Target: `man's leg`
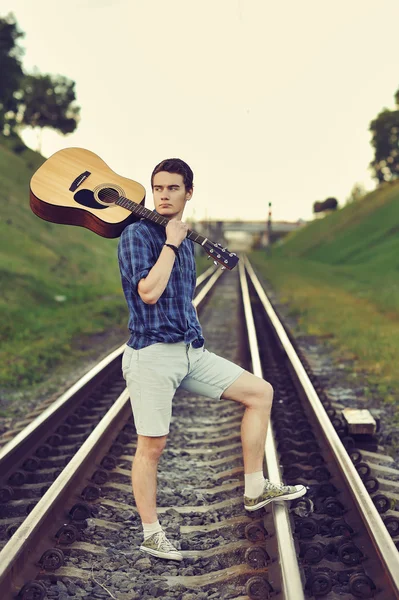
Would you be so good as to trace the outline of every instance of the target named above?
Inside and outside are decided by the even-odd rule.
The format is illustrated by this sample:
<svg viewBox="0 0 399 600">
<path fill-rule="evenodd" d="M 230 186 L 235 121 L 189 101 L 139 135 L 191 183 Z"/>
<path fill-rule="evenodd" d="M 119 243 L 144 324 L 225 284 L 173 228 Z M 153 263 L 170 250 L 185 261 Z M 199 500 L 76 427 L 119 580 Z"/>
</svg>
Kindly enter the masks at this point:
<svg viewBox="0 0 399 600">
<path fill-rule="evenodd" d="M 167 436 L 153 437 L 138 435 L 138 440 L 136 452 L 132 466 L 132 484 L 135 501 L 142 522 L 144 534 L 144 540 L 139 549 L 160 558 L 180 561 L 183 557 L 181 553 L 168 541 L 157 517 L 156 501 L 157 485 L 157 469 L 159 460 L 166 444 Z"/>
<path fill-rule="evenodd" d="M 137 449 L 132 466 L 132 481 L 133 493 L 143 525 L 144 541 L 140 549 L 157 557 L 175 560 L 182 560 L 182 555 L 167 539 L 157 518 L 156 502 L 157 484 L 157 471 L 158 463 L 166 443 L 171 417 L 173 396 L 182 376 L 187 369 L 187 356 L 185 343 L 179 344 L 154 344 L 138 350 L 128 347 L 125 350 L 122 361 L 122 371 L 126 380 L 131 399 L 135 425 L 138 433 Z"/>
<path fill-rule="evenodd" d="M 250 373 L 245 370 L 223 393 L 221 398 L 233 400 L 241 403 L 245 406 L 245 410 L 241 425 L 241 436 L 243 452 L 245 485 L 244 498 L 244 505 L 247 510 L 252 511 L 262 507 L 274 500 L 291 500 L 299 497 L 307 493 L 304 485 L 287 486 L 274 484 L 263 478 L 263 464 L 265 445 L 273 397 L 273 388 L 268 382 Z"/>
<path fill-rule="evenodd" d="M 139 514 L 143 523 L 147 524 L 151 524 L 157 521 L 156 499 L 157 483 L 157 470 L 159 461 L 166 444 L 167 436 L 155 437 L 150 437 L 138 435 L 137 447 L 132 466 L 132 484 L 134 497 Z"/>
<path fill-rule="evenodd" d="M 258 472 L 263 469 L 264 451 L 267 431 L 273 398 L 273 388 L 268 382 L 246 371 L 244 371 L 237 380 L 224 391 L 221 397 L 223 399 L 233 400 L 241 403 L 245 406 L 245 410 L 241 425 L 241 436 L 243 452 L 244 468 L 244 472 L 247 474 Z"/>
</svg>

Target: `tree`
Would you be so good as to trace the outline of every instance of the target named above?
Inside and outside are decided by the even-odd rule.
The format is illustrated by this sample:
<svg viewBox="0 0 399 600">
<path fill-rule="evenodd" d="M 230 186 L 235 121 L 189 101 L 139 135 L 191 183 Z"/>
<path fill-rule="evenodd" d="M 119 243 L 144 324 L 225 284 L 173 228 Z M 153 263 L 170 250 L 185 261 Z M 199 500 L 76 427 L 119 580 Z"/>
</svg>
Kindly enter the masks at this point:
<svg viewBox="0 0 399 600">
<path fill-rule="evenodd" d="M 34 128 L 39 128 L 39 152 L 41 148 L 41 135 L 44 127 L 49 127 L 57 130 L 64 134 L 72 133 L 76 129 L 79 119 L 80 107 L 76 105 L 75 82 L 63 76 L 43 75 L 36 73 L 25 76 L 22 83 L 22 103 L 19 118 L 19 127 L 28 126 Z"/>
<path fill-rule="evenodd" d="M 313 212 L 315 213 L 319 213 L 331 210 L 336 210 L 338 206 L 338 202 L 336 198 L 330 197 L 323 201 L 324 202 L 316 201 L 313 205 Z"/>
<path fill-rule="evenodd" d="M 19 104 L 18 92 L 20 88 L 23 77 L 21 62 L 23 51 L 18 45 L 18 40 L 25 35 L 18 28 L 14 16 L 11 14 L 4 18 L 0 18 L 0 125 L 0 133 L 4 133 L 9 134 L 15 125 L 16 116 Z"/>
<path fill-rule="evenodd" d="M 338 206 L 338 202 L 336 198 L 332 197 L 330 197 L 326 199 L 323 204 L 323 210 L 336 210 Z"/>
<path fill-rule="evenodd" d="M 373 173 L 373 177 L 377 179 L 379 184 L 385 181 L 393 181 L 399 177 L 399 110 L 391 111 L 385 108 L 370 124 L 370 130 L 372 134 L 372 138 L 371 143 L 375 150 L 375 158 L 370 164 L 370 168 Z M 395 95 L 396 104 L 399 109 L 399 88 Z"/>
<path fill-rule="evenodd" d="M 27 126 L 39 129 L 39 152 L 41 148 L 41 134 L 44 127 L 51 127 L 65 134 L 73 132 L 76 128 L 79 118 L 80 107 L 75 103 L 75 83 L 63 76 L 42 75 L 37 72 L 30 74 L 25 74 L 22 68 L 21 61 L 24 50 L 18 46 L 18 40 L 25 35 L 18 29 L 14 16 L 11 14 L 4 18 L 0 18 L 0 132 L 6 135 L 17 134 L 17 130 Z"/>
</svg>

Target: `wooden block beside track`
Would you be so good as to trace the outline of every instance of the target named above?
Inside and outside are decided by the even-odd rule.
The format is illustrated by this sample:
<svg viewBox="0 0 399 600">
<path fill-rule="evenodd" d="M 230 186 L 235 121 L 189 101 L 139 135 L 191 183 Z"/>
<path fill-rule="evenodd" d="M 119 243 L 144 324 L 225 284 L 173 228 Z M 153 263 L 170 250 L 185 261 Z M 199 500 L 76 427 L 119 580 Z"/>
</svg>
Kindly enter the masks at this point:
<svg viewBox="0 0 399 600">
<path fill-rule="evenodd" d="M 371 413 L 366 409 L 362 409 L 346 408 L 342 410 L 342 415 L 348 427 L 348 432 L 354 434 L 374 434 L 376 431 L 376 422 L 374 418 Z"/>
</svg>

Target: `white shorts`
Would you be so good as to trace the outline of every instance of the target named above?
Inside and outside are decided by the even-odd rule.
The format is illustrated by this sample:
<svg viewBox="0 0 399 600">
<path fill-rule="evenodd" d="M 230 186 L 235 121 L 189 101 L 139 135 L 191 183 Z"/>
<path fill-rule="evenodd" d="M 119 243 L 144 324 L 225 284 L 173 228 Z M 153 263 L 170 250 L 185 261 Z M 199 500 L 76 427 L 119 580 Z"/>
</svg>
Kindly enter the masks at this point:
<svg viewBox="0 0 399 600">
<path fill-rule="evenodd" d="M 180 387 L 194 394 L 208 397 L 214 399 L 220 399 L 224 391 L 244 372 L 243 368 L 228 360 L 208 351 L 203 347 L 194 349 L 191 344 L 180 342 L 171 344 L 167 343 L 157 343 L 138 350 L 126 346 L 122 359 L 122 372 L 126 381 L 131 400 L 136 430 L 139 435 L 154 437 L 168 435 L 172 412 L 172 402 L 176 389 Z"/>
</svg>

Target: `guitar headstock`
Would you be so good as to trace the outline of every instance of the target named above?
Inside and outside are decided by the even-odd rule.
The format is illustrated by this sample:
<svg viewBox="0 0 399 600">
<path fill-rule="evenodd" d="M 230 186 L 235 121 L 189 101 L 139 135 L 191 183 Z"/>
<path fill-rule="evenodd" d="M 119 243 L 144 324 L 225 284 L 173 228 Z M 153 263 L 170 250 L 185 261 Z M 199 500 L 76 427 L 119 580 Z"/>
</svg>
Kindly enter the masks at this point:
<svg viewBox="0 0 399 600">
<path fill-rule="evenodd" d="M 214 260 L 215 264 L 219 263 L 222 267 L 222 269 L 226 269 L 231 270 L 235 267 L 239 260 L 236 254 L 231 252 L 227 249 L 222 247 L 221 244 L 211 242 L 210 240 L 206 240 L 202 245 L 205 250 L 210 258 Z"/>
</svg>

